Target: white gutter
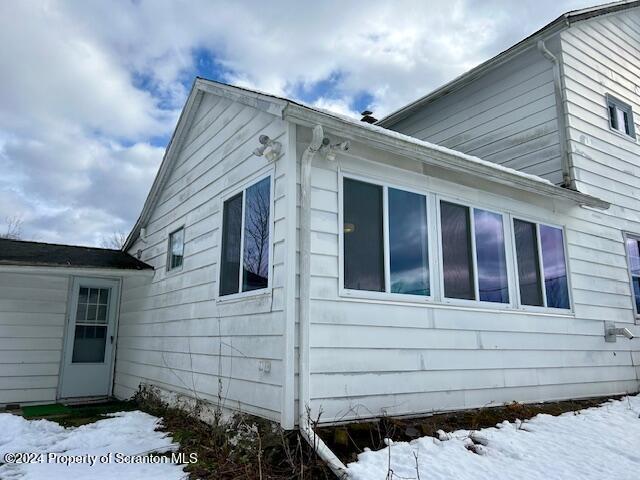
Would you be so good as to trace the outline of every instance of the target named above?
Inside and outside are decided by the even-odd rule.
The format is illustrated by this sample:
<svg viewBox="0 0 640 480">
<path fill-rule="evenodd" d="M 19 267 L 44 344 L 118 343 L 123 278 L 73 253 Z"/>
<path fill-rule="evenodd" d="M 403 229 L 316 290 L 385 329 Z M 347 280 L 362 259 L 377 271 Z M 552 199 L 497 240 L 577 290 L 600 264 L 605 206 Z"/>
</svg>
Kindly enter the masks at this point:
<svg viewBox="0 0 640 480">
<path fill-rule="evenodd" d="M 561 156 L 561 163 L 563 178 L 563 187 L 576 190 L 575 177 L 573 173 L 573 166 L 570 152 L 571 152 L 567 129 L 568 121 L 568 114 L 567 110 L 564 85 L 562 79 L 560 60 L 547 48 L 544 39 L 540 39 L 537 43 L 537 48 L 544 57 L 552 63 L 557 122 L 560 140 Z"/>
<path fill-rule="evenodd" d="M 316 125 L 313 129 L 312 141 L 303 153 L 301 161 L 301 203 L 300 226 L 300 259 L 299 326 L 299 406 L 299 428 L 302 436 L 338 478 L 343 479 L 349 478 L 346 467 L 326 445 L 313 429 L 310 420 L 309 407 L 310 403 L 309 382 L 309 342 L 310 320 L 310 262 L 311 172 L 312 161 L 323 145 L 324 133 L 322 125 Z"/>
<path fill-rule="evenodd" d="M 103 268 L 91 267 L 77 267 L 55 266 L 14 265 L 0 265 L 0 273 L 44 274 L 55 275 L 68 275 L 106 277 L 125 277 L 142 276 L 153 277 L 154 273 L 154 269 L 142 269 L 138 270 L 134 269 Z"/>
</svg>

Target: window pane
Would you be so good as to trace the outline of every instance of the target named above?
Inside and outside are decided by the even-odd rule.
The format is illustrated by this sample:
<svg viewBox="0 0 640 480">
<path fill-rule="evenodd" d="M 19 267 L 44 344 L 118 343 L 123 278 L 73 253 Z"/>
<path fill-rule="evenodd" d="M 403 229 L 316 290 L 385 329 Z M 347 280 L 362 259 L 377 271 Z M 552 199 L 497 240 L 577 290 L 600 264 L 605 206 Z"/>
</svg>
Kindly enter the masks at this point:
<svg viewBox="0 0 640 480">
<path fill-rule="evenodd" d="M 441 216 L 444 286 L 445 296 L 449 298 L 470 299 L 475 299 L 473 265 L 471 251 L 470 216 L 468 207 L 441 201 Z"/>
<path fill-rule="evenodd" d="M 552 227 L 545 225 L 540 225 L 540 237 L 541 241 L 546 295 L 548 307 L 561 308 L 566 309 L 570 308 L 564 247 L 563 232 L 561 229 Z"/>
<path fill-rule="evenodd" d="M 184 244 L 184 228 L 170 234 L 170 269 L 178 268 L 183 264 Z"/>
<path fill-rule="evenodd" d="M 543 306 L 537 240 L 535 224 L 515 219 L 514 222 L 514 232 L 515 236 L 519 284 L 520 298 L 522 305 Z"/>
<path fill-rule="evenodd" d="M 504 232 L 502 216 L 496 213 L 474 209 L 474 220 L 476 248 L 479 291 L 480 301 L 504 303 L 509 303 L 507 272 L 505 250 Z"/>
<path fill-rule="evenodd" d="M 615 106 L 611 104 L 609 104 L 609 110 L 610 124 L 612 128 L 617 130 L 618 128 L 617 114 L 617 110 Z"/>
<path fill-rule="evenodd" d="M 636 275 L 640 276 L 640 251 L 639 244 L 638 240 L 631 238 L 627 238 L 627 249 L 629 260 L 631 273 L 635 276 Z"/>
<path fill-rule="evenodd" d="M 351 289 L 375 291 L 385 291 L 384 277 L 383 230 L 383 224 L 382 187 L 363 182 L 345 178 L 344 183 L 344 274 L 345 288 Z"/>
<path fill-rule="evenodd" d="M 629 265 L 632 277 L 633 290 L 636 308 L 636 313 L 640 314 L 640 246 L 638 240 L 631 238 L 627 238 L 626 242 Z"/>
<path fill-rule="evenodd" d="M 249 291 L 268 287 L 270 203 L 270 177 L 269 177 L 246 189 L 245 212 L 244 239 L 243 266 L 243 291 Z"/>
<path fill-rule="evenodd" d="M 86 287 L 80 287 L 79 292 L 79 297 L 78 302 L 81 303 L 87 303 L 88 301 L 88 290 L 90 290 Z"/>
<path fill-rule="evenodd" d="M 400 190 L 389 188 L 388 193 L 390 258 L 391 292 L 420 295 L 430 295 L 428 253 L 426 196 Z"/>
<path fill-rule="evenodd" d="M 219 289 L 220 295 L 227 295 L 239 292 L 240 251 L 242 220 L 242 193 L 239 194 L 224 202 L 223 213 L 222 246 L 221 244 L 220 286 Z"/>
<path fill-rule="evenodd" d="M 106 326 L 89 326 L 77 325 L 75 329 L 75 335 L 72 359 L 72 363 L 99 363 L 104 361 L 106 341 Z"/>
</svg>

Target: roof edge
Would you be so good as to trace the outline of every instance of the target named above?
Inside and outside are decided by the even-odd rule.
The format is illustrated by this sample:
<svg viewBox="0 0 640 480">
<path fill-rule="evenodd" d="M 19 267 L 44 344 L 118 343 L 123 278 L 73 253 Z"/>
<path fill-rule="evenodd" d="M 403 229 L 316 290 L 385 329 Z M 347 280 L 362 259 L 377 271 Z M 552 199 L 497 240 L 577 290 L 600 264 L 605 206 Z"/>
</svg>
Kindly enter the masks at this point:
<svg viewBox="0 0 640 480">
<path fill-rule="evenodd" d="M 436 99 L 453 92 L 463 87 L 534 46 L 542 37 L 546 40 L 577 22 L 604 15 L 640 6 L 640 0 L 628 0 L 620 2 L 615 2 L 586 8 L 565 13 L 522 40 L 450 81 L 412 102 L 403 106 L 387 115 L 375 124 L 386 128 L 404 119 L 415 110 Z"/>
<path fill-rule="evenodd" d="M 503 185 L 540 195 L 553 197 L 585 206 L 601 209 L 609 209 L 610 203 L 596 197 L 574 190 L 559 187 L 539 177 L 512 170 L 491 162 L 411 137 L 373 125 L 365 124 L 361 125 L 355 120 L 349 121 L 331 114 L 290 103 L 285 112 L 285 118 L 303 126 L 312 127 L 319 123 L 341 137 L 364 140 L 380 149 L 410 157 L 417 157 L 424 163 L 451 171 L 469 174 Z"/>
</svg>

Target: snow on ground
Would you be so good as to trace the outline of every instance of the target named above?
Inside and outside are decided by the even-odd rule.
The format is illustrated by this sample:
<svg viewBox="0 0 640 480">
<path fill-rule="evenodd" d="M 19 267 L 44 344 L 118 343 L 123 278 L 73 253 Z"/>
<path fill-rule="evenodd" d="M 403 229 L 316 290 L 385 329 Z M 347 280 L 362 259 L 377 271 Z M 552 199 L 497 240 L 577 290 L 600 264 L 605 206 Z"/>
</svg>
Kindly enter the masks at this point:
<svg viewBox="0 0 640 480">
<path fill-rule="evenodd" d="M 439 433 L 443 441 L 430 437 L 423 437 L 409 443 L 405 442 L 391 443 L 390 447 L 375 452 L 371 451 L 360 454 L 357 461 L 347 466 L 353 480 L 417 479 L 416 462 L 421 480 L 440 480 L 445 479 L 468 480 L 488 479 L 495 480 L 572 479 L 589 480 L 594 479 L 636 480 L 640 478 L 640 395 L 616 401 L 610 401 L 599 407 L 564 414 L 557 417 L 541 414 L 524 423 L 503 423 L 494 428 L 488 428 L 473 433 L 479 443 L 480 455 L 470 451 L 465 447 L 472 441 L 469 437 L 471 432 L 462 430 L 449 434 Z M 389 452 L 391 468 L 393 475 L 389 474 Z"/>
<path fill-rule="evenodd" d="M 149 457 L 145 454 L 152 452 L 161 453 L 175 451 L 178 447 L 166 433 L 155 431 L 160 422 L 158 418 L 139 411 L 114 413 L 102 420 L 75 428 L 65 428 L 54 422 L 46 420 L 27 420 L 20 416 L 6 413 L 0 414 L 0 478 L 4 480 L 89 480 L 140 480 L 144 479 L 175 480 L 187 478 L 182 466 L 171 463 L 121 463 Z M 42 455 L 29 459 L 31 463 L 9 463 L 5 455 L 19 452 L 27 452 Z M 58 463 L 73 460 L 83 463 L 66 464 Z M 102 459 L 110 463 L 100 463 L 100 455 L 110 455 Z M 89 464 L 92 455 L 96 456 L 94 465 Z"/>
</svg>

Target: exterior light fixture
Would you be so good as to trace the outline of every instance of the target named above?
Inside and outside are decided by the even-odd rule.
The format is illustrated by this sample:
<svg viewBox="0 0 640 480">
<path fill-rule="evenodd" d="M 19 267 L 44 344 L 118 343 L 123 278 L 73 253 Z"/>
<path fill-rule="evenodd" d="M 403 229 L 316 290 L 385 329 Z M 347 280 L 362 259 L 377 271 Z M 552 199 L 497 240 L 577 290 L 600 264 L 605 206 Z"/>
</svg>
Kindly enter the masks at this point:
<svg viewBox="0 0 640 480">
<path fill-rule="evenodd" d="M 257 156 L 264 156 L 267 161 L 271 163 L 276 161 L 281 155 L 282 145 L 280 142 L 272 140 L 266 135 L 259 135 L 259 141 L 261 145 L 254 150 L 253 154 Z"/>
</svg>

